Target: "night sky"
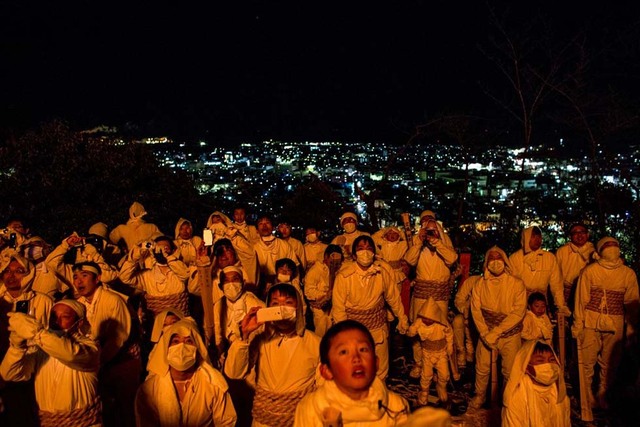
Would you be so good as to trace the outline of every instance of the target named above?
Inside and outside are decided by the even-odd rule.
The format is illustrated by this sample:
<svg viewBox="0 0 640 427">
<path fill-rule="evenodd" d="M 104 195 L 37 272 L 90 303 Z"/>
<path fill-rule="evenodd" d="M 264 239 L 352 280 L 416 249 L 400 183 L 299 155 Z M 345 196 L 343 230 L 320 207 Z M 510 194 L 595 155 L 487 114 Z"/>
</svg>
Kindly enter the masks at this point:
<svg viewBox="0 0 640 427">
<path fill-rule="evenodd" d="M 640 17 L 637 1 L 615 6 L 607 2 L 528 2 L 536 5 L 516 6 L 512 2 L 406 1 L 355 2 L 267 1 L 210 2 L 206 8 L 183 2 L 131 2 L 77 1 L 37 3 L 9 0 L 0 5 L 0 54 L 3 76 L 0 80 L 0 124 L 3 129 L 25 129 L 52 118 L 62 118 L 81 128 L 104 124 L 148 133 L 167 134 L 180 138 L 204 138 L 221 143 L 267 139 L 350 140 L 404 141 L 415 126 L 436 114 L 470 112 L 493 115 L 500 109 L 482 92 L 483 85 L 502 83 L 499 73 L 477 46 L 486 46 L 496 30 L 489 22 L 489 7 L 504 20 L 509 31 L 516 34 L 541 15 L 549 33 L 561 40 L 586 27 L 591 48 L 603 50 L 600 41 L 608 43 L 607 66 L 599 71 L 602 83 L 619 82 L 631 98 L 638 98 L 638 45 L 627 38 L 636 31 Z"/>
</svg>

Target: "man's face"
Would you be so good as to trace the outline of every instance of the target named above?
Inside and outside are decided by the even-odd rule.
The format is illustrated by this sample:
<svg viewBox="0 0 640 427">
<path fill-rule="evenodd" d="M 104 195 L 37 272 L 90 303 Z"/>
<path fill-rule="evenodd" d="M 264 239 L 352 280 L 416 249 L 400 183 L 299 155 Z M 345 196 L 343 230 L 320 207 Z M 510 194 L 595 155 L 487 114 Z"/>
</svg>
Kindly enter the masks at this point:
<svg viewBox="0 0 640 427">
<path fill-rule="evenodd" d="M 322 365 L 321 370 L 322 374 L 325 379 L 333 380 L 340 390 L 352 398 L 364 397 L 375 378 L 378 364 L 374 349 L 364 333 L 356 328 L 338 333 L 331 341 L 328 356 L 328 365 Z"/>
<path fill-rule="evenodd" d="M 8 223 L 7 228 L 11 229 L 23 235 L 25 235 L 27 230 L 26 229 L 21 221 L 12 221 Z"/>
<path fill-rule="evenodd" d="M 356 252 L 362 250 L 369 250 L 373 252 L 375 252 L 374 248 L 373 248 L 368 240 L 364 239 L 362 240 L 360 240 L 356 246 Z"/>
<path fill-rule="evenodd" d="M 541 248 L 542 242 L 542 234 L 532 233 L 530 237 L 529 244 L 530 250 L 535 251 Z"/>
<path fill-rule="evenodd" d="M 9 264 L 7 268 L 2 272 L 2 279 L 4 283 L 7 290 L 13 291 L 17 291 L 21 289 L 21 283 L 23 278 L 27 276 L 27 272 L 18 261 L 12 260 Z"/>
<path fill-rule="evenodd" d="M 234 222 L 239 223 L 244 223 L 246 218 L 246 214 L 245 210 L 240 208 L 236 208 L 233 212 L 233 216 Z"/>
<path fill-rule="evenodd" d="M 232 271 L 233 272 L 225 273 L 224 277 L 224 281 L 223 284 L 225 283 L 238 282 L 243 282 L 243 278 L 238 272 Z"/>
<path fill-rule="evenodd" d="M 187 222 L 185 222 L 180 226 L 179 233 L 179 237 L 182 239 L 187 240 L 191 238 L 193 230 L 191 224 Z"/>
<path fill-rule="evenodd" d="M 231 248 L 224 246 L 217 257 L 217 263 L 219 268 L 224 268 L 231 265 L 236 265 L 237 259 L 235 251 Z"/>
<path fill-rule="evenodd" d="M 271 235 L 273 231 L 273 226 L 270 219 L 266 218 L 262 218 L 258 221 L 257 226 L 257 228 L 258 232 L 261 237 L 267 237 Z"/>
<path fill-rule="evenodd" d="M 499 260 L 503 260 L 502 256 L 499 252 L 495 251 L 491 251 L 487 256 L 487 261 Z"/>
<path fill-rule="evenodd" d="M 385 235 L 385 239 L 390 242 L 394 242 L 398 241 L 400 237 L 399 233 L 392 229 L 393 230 L 389 230 Z"/>
<path fill-rule="evenodd" d="M 291 228 L 290 224 L 282 223 L 278 225 L 278 230 L 283 238 L 286 239 L 290 237 L 291 235 Z"/>
<path fill-rule="evenodd" d="M 98 288 L 100 276 L 96 276 L 93 272 L 87 271 L 78 270 L 73 273 L 73 282 L 77 293 L 81 296 L 91 300 L 97 289 Z"/>
<path fill-rule="evenodd" d="M 189 345 L 195 346 L 196 344 L 192 337 L 190 336 L 183 337 L 178 334 L 173 334 L 170 340 L 169 347 L 182 343 Z"/>
<path fill-rule="evenodd" d="M 166 256 L 170 255 L 172 251 L 171 244 L 169 241 L 165 240 L 161 240 L 157 242 L 156 243 L 156 251 L 160 251 Z"/>
<path fill-rule="evenodd" d="M 56 304 L 52 310 L 54 314 L 54 323 L 58 330 L 68 330 L 77 322 L 78 318 L 77 313 L 71 308 L 64 304 Z"/>
<path fill-rule="evenodd" d="M 586 228 L 582 226 L 573 227 L 570 233 L 570 242 L 579 247 L 583 246 L 588 240 L 589 234 Z"/>
</svg>

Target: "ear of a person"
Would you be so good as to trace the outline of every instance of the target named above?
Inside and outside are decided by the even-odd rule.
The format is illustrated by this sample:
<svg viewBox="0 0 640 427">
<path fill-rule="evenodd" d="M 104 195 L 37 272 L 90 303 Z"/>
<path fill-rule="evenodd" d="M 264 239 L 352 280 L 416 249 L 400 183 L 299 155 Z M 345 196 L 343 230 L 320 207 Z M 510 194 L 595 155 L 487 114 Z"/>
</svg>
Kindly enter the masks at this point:
<svg viewBox="0 0 640 427">
<path fill-rule="evenodd" d="M 320 373 L 323 378 L 327 380 L 333 380 L 333 374 L 331 371 L 331 370 L 328 365 L 324 364 L 321 364 L 320 367 Z"/>
</svg>

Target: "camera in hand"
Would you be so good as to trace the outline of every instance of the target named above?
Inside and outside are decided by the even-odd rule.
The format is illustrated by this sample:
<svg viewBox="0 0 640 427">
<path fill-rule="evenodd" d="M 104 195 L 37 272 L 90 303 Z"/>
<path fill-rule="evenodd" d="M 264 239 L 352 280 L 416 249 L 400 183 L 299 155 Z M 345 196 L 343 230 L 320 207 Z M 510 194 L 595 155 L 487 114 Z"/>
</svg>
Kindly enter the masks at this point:
<svg viewBox="0 0 640 427">
<path fill-rule="evenodd" d="M 29 301 L 27 300 L 23 300 L 21 301 L 17 301 L 16 304 L 15 312 L 19 312 L 24 314 L 28 314 L 29 312 Z"/>
<path fill-rule="evenodd" d="M 426 236 L 429 237 L 438 237 L 437 230 L 433 229 L 427 229 L 426 232 Z"/>
<path fill-rule="evenodd" d="M 85 239 L 85 243 L 94 246 L 96 249 L 101 250 L 103 246 L 102 242 L 103 242 L 102 238 L 97 236 L 91 236 L 86 238 Z"/>
<path fill-rule="evenodd" d="M 8 246 L 15 249 L 17 244 L 17 237 L 16 233 L 11 233 L 8 242 Z"/>
<path fill-rule="evenodd" d="M 153 249 L 155 247 L 155 243 L 150 241 L 148 241 L 143 244 L 143 246 L 144 248 L 149 249 Z"/>
</svg>

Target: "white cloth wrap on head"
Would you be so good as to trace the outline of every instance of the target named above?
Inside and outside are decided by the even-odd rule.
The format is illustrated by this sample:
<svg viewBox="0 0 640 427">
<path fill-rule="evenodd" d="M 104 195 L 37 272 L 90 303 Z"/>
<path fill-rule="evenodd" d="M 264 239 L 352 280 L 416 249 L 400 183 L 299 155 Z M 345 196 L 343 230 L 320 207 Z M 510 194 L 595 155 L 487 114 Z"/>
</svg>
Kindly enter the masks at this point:
<svg viewBox="0 0 640 427">
<path fill-rule="evenodd" d="M 350 218 L 354 219 L 357 223 L 357 216 L 355 213 L 349 212 L 345 212 L 340 218 L 340 225 L 346 218 Z"/>
<path fill-rule="evenodd" d="M 26 276 L 21 279 L 21 292 L 24 292 L 30 289 L 35 277 L 35 267 L 29 260 L 21 255 L 13 248 L 5 248 L 0 254 L 0 275 L 7 269 L 10 263 L 14 260 L 18 262 L 26 272 Z M 1 280 L 0 284 L 2 284 Z"/>
<path fill-rule="evenodd" d="M 58 301 L 53 304 L 52 309 L 58 305 L 64 305 L 70 308 L 77 314 L 79 319 L 85 318 L 86 313 L 86 309 L 84 305 L 76 300 L 70 299 L 63 299 Z"/>
</svg>

